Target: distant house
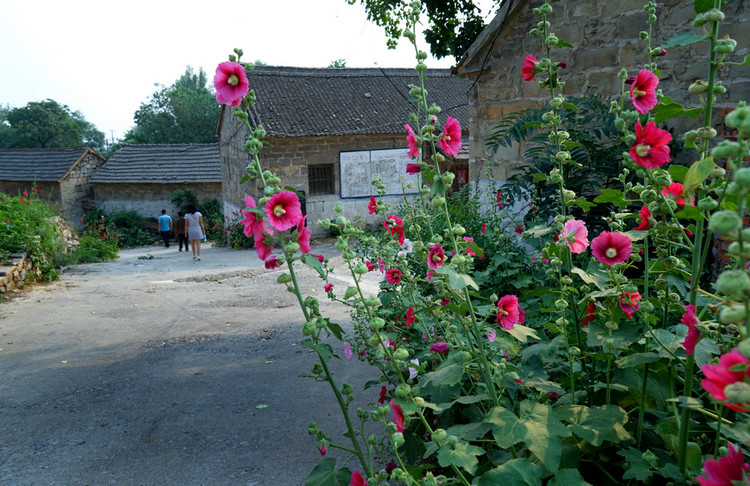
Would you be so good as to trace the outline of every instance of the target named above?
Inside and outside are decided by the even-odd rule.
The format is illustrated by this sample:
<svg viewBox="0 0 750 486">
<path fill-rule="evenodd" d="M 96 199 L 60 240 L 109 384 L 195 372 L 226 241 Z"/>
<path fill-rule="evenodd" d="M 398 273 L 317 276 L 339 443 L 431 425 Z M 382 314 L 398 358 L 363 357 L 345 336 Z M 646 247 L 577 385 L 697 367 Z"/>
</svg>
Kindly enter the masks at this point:
<svg viewBox="0 0 750 486">
<path fill-rule="evenodd" d="M 221 171 L 218 144 L 175 144 L 153 145 L 130 145 L 126 144 L 112 155 L 105 165 L 91 178 L 97 207 L 105 212 L 122 211 L 134 211 L 144 216 L 158 216 L 161 209 L 167 209 L 171 214 L 177 210 L 170 202 L 173 192 L 178 189 L 187 190 L 196 195 L 201 202 L 210 199 L 221 200 Z"/>
<path fill-rule="evenodd" d="M 57 208 L 63 216 L 74 221 L 78 219 L 89 209 L 94 207 L 94 191 L 89 179 L 105 162 L 105 158 L 87 146 L 74 148 L 38 149 L 0 149 L 0 192 L 14 196 L 37 189 L 39 197 Z"/>
<path fill-rule="evenodd" d="M 369 197 L 376 194 L 371 182 L 373 176 L 381 176 L 388 189 L 389 201 L 397 203 L 402 195 L 402 178 L 416 181 L 416 176 L 407 176 L 404 169 L 408 160 L 405 124 L 410 122 L 409 114 L 416 111 L 416 103 L 410 100 L 409 90 L 420 81 L 414 69 L 327 69 L 257 66 L 249 75 L 250 88 L 256 92 L 257 100 L 249 110 L 249 123 L 253 129 L 262 125 L 266 132 L 265 145 L 260 156 L 263 167 L 278 174 L 282 182 L 306 194 L 306 209 L 313 233 L 321 233 L 314 221 L 335 217 L 334 206 L 340 201 L 348 218 L 357 214 L 366 216 Z M 232 115 L 233 108 L 224 107 L 220 116 L 219 129 L 225 215 L 244 207 L 244 198 L 248 195 L 258 196 L 262 192 L 257 182 L 240 183 L 250 158 L 242 149 L 249 133 Z M 468 137 L 468 82 L 450 74 L 448 70 L 427 70 L 428 103 L 435 103 L 441 107 L 438 124 L 442 125 L 448 116 L 458 119 L 464 131 L 463 136 Z M 468 173 L 467 151 L 448 161 L 444 165 L 458 172 L 456 180 L 466 182 Z M 407 189 L 408 194 L 417 189 Z"/>
</svg>

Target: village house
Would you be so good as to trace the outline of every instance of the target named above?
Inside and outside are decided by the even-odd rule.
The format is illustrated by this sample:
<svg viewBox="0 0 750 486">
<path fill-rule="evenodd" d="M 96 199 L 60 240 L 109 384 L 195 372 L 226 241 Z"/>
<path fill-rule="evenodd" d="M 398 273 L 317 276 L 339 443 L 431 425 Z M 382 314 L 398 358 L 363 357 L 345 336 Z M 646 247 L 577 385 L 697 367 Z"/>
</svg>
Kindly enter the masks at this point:
<svg viewBox="0 0 750 486">
<path fill-rule="evenodd" d="M 58 210 L 60 214 L 72 221 L 76 221 L 88 210 L 94 207 L 94 191 L 89 179 L 105 163 L 105 159 L 91 148 L 82 146 L 74 148 L 32 149 L 0 149 L 0 191 L 12 196 L 35 192 L 39 197 Z"/>
<path fill-rule="evenodd" d="M 157 217 L 163 208 L 173 215 L 177 210 L 170 201 L 175 190 L 181 189 L 193 193 L 201 203 L 210 199 L 221 200 L 221 171 L 218 144 L 193 144 L 133 145 L 125 144 L 113 154 L 104 166 L 91 178 L 97 207 L 107 213 L 118 211 L 134 211 L 145 217 Z"/>
<path fill-rule="evenodd" d="M 262 125 L 266 132 L 265 145 L 260 155 L 262 167 L 278 174 L 284 185 L 291 186 L 305 195 L 305 208 L 314 235 L 324 231 L 314 223 L 319 219 L 335 218 L 334 205 L 341 202 L 346 217 L 363 216 L 367 221 L 369 197 L 377 194 L 371 183 L 373 177 L 380 176 L 387 188 L 386 201 L 397 204 L 402 200 L 402 193 L 413 194 L 418 190 L 402 187 L 408 181 L 417 182 L 417 178 L 406 174 L 405 169 L 408 158 L 405 124 L 410 122 L 410 113 L 416 112 L 417 106 L 408 93 L 411 88 L 419 83 L 418 73 L 412 69 L 334 69 L 257 66 L 247 77 L 258 99 L 248 111 L 250 125 L 253 129 Z M 258 197 L 262 192 L 258 181 L 239 183 L 251 158 L 242 150 L 249 132 L 232 116 L 233 108 L 224 106 L 219 124 L 224 210 L 227 215 L 245 207 L 244 200 L 247 195 Z M 427 70 L 428 103 L 435 103 L 442 108 L 438 125 L 442 125 L 448 116 L 458 119 L 463 129 L 463 138 L 468 136 L 468 81 L 451 75 L 448 70 Z M 456 187 L 468 182 L 467 150 L 454 159 L 447 160 L 445 167 L 456 171 Z"/>
</svg>

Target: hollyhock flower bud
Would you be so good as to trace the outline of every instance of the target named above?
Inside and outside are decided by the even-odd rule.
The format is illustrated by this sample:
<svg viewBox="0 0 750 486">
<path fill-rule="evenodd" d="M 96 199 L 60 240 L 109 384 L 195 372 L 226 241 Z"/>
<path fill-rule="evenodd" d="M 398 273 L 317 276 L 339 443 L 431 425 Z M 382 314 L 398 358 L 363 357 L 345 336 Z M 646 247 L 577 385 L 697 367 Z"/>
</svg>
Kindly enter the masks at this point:
<svg viewBox="0 0 750 486">
<path fill-rule="evenodd" d="M 718 234 L 731 236 L 735 234 L 742 224 L 740 217 L 735 211 L 725 210 L 714 212 L 711 216 L 708 227 L 711 231 Z"/>
<path fill-rule="evenodd" d="M 750 338 L 746 338 L 738 344 L 737 349 L 742 355 L 746 358 L 750 357 Z"/>
<path fill-rule="evenodd" d="M 445 354 L 449 352 L 449 345 L 445 342 L 439 342 L 430 346 L 430 350 L 437 353 L 441 354 Z"/>
<path fill-rule="evenodd" d="M 724 14 L 720 9 L 713 8 L 703 13 L 703 16 L 706 22 L 721 22 L 724 18 Z"/>
<path fill-rule="evenodd" d="M 378 317 L 373 317 L 370 323 L 370 329 L 374 331 L 377 331 L 381 329 L 385 326 L 385 322 L 382 318 Z"/>
<path fill-rule="evenodd" d="M 743 298 L 750 288 L 750 278 L 744 270 L 730 270 L 722 273 L 718 278 L 716 282 L 716 288 L 721 292 L 731 298 L 735 298 L 739 299 Z"/>
<path fill-rule="evenodd" d="M 720 311 L 719 318 L 722 323 L 727 324 L 739 323 L 743 322 L 746 316 L 744 305 L 734 305 L 725 307 Z"/>
</svg>

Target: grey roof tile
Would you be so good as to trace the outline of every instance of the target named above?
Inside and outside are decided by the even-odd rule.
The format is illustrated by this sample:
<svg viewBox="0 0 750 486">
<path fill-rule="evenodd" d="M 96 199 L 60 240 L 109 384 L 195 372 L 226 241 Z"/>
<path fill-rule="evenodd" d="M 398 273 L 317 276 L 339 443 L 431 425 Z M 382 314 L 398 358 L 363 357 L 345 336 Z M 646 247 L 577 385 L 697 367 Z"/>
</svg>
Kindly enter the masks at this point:
<svg viewBox="0 0 750 486">
<path fill-rule="evenodd" d="M 7 181 L 25 181 L 58 182 L 76 162 L 90 149 L 84 146 L 73 148 L 38 149 L 0 149 L 0 180 Z"/>
</svg>

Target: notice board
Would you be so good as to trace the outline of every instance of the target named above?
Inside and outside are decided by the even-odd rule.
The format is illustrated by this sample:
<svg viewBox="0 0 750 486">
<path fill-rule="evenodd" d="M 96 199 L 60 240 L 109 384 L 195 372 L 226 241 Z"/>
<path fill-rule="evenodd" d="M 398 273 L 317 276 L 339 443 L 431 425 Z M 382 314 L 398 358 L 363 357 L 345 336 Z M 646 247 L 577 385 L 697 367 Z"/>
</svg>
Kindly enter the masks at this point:
<svg viewBox="0 0 750 486">
<path fill-rule="evenodd" d="M 351 198 L 368 197 L 376 195 L 375 187 L 371 183 L 372 179 L 377 176 L 381 177 L 382 181 L 386 188 L 386 195 L 401 195 L 403 190 L 408 194 L 414 194 L 418 192 L 418 179 L 416 175 L 410 175 L 406 173 L 406 163 L 417 163 L 408 157 L 408 148 L 403 149 L 392 149 L 340 152 L 339 169 L 340 176 L 341 198 Z M 414 183 L 413 189 L 405 188 L 406 183 L 410 181 Z M 402 190 L 402 177 L 404 186 Z"/>
</svg>

